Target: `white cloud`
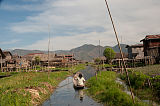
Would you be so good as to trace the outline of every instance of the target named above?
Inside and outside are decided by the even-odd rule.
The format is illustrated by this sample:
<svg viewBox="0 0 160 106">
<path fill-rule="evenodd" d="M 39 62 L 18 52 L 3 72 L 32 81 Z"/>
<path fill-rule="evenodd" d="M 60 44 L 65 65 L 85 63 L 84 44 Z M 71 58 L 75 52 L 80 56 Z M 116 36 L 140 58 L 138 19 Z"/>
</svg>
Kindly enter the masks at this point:
<svg viewBox="0 0 160 106">
<path fill-rule="evenodd" d="M 48 32 L 47 27 L 49 23 L 52 26 L 57 27 L 70 26 L 76 28 L 80 30 L 84 30 L 88 28 L 97 27 L 101 27 L 105 29 L 104 32 L 96 32 L 94 29 L 86 33 L 82 34 L 78 32 L 74 36 L 71 31 L 69 36 L 57 36 L 52 39 L 55 43 L 54 49 L 69 49 L 73 47 L 76 47 L 85 43 L 97 44 L 99 39 L 105 43 L 102 45 L 112 45 L 116 43 L 113 31 L 109 17 L 107 11 L 104 0 L 59 0 L 55 1 L 51 0 L 46 0 L 45 6 L 47 6 L 41 10 L 43 11 L 35 16 L 31 16 L 27 17 L 25 21 L 19 23 L 15 23 L 11 25 L 11 30 L 20 33 L 35 32 L 33 33 L 40 32 Z M 160 24 L 159 22 L 160 16 L 159 12 L 160 8 L 160 0 L 142 0 L 136 1 L 132 0 L 109 0 L 109 4 L 114 21 L 118 32 L 119 36 L 123 36 L 123 43 L 127 43 L 132 44 L 137 43 L 147 34 L 159 34 L 159 30 Z M 46 49 L 47 45 L 47 39 L 37 41 L 37 42 L 26 47 L 27 48 L 42 49 Z M 37 46 L 41 44 L 41 46 Z M 45 4 L 41 5 L 42 6 Z"/>
<path fill-rule="evenodd" d="M 69 50 L 73 48 L 75 48 L 81 45 L 86 44 L 93 44 L 97 45 L 99 44 L 99 40 L 101 41 L 101 45 L 103 46 L 110 45 L 108 46 L 112 46 L 116 45 L 116 41 L 115 37 L 112 33 L 112 31 L 108 32 L 99 32 L 101 33 L 93 32 L 84 34 L 80 34 L 68 36 L 61 36 L 51 37 L 50 40 L 50 50 Z M 46 39 L 40 40 L 28 46 L 23 47 L 23 49 L 31 49 L 35 50 L 33 49 L 44 50 L 48 50 L 48 38 Z M 128 42 L 126 43 L 130 44 L 135 43 L 134 39 L 132 39 Z"/>
<path fill-rule="evenodd" d="M 33 16 L 27 17 L 25 21 L 23 22 L 13 24 L 12 28 L 11 26 L 11 30 L 12 30 L 19 33 L 34 32 L 39 32 L 39 28 L 40 26 L 42 30 L 40 31 L 44 32 L 48 32 L 47 31 L 46 29 L 43 29 L 43 26 L 50 24 L 54 26 L 61 26 L 66 25 L 79 27 L 81 29 L 97 26 L 104 27 L 106 21 L 105 16 L 106 18 L 105 7 L 99 5 L 103 5 L 103 2 L 98 0 L 89 0 L 88 1 L 92 2 L 91 6 L 87 1 L 83 0 L 61 0 L 57 1 L 50 1 L 48 6 L 50 6 L 50 8 L 49 8 L 36 16 Z M 96 6 L 97 5 L 99 6 Z M 22 30 L 23 29 L 25 30 Z"/>
<path fill-rule="evenodd" d="M 2 45 L 14 44 L 22 40 L 17 39 L 13 39 L 13 40 L 2 42 L 0 42 L 1 46 Z"/>
<path fill-rule="evenodd" d="M 99 34 L 101 33 L 94 32 L 90 32 L 92 33 L 85 34 L 81 34 L 69 36 L 62 36 L 52 37 L 50 40 L 50 49 L 53 50 L 68 50 L 79 46 L 85 44 L 97 44 L 98 46 L 98 42 L 100 38 L 101 39 L 104 39 L 100 41 L 103 43 L 105 43 L 107 40 L 105 36 L 106 36 L 106 32 Z M 24 47 L 25 48 L 30 49 L 34 49 L 47 50 L 48 48 L 48 39 L 46 39 L 38 41 L 31 45 Z M 110 39 L 110 43 L 112 40 L 115 40 L 111 38 L 113 37 L 109 36 L 108 37 L 112 39 L 111 41 Z M 99 38 L 98 40 L 97 38 L 98 38 Z"/>
</svg>

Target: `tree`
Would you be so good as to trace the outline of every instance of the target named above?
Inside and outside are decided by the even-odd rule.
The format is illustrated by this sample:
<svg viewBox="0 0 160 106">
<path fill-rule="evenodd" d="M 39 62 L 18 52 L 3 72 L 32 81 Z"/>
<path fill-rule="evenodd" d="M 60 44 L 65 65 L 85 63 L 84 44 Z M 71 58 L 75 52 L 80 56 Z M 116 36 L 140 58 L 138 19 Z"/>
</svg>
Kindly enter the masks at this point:
<svg viewBox="0 0 160 106">
<path fill-rule="evenodd" d="M 97 58 L 93 61 L 97 64 L 99 64 L 101 60 L 98 58 Z"/>
<path fill-rule="evenodd" d="M 39 56 L 37 56 L 36 55 L 35 60 L 36 65 L 39 65 L 40 61 L 41 60 Z"/>
<path fill-rule="evenodd" d="M 111 60 L 115 57 L 115 53 L 113 49 L 111 48 L 106 48 L 103 53 L 103 54 L 106 58 L 108 63 L 111 64 Z"/>
</svg>

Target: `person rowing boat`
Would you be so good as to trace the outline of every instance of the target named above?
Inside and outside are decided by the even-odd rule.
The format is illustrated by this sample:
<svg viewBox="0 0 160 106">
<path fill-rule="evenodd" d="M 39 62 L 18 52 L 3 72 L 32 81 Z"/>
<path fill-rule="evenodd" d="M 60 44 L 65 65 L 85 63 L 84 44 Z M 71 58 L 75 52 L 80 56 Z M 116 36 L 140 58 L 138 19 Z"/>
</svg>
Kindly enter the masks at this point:
<svg viewBox="0 0 160 106">
<path fill-rule="evenodd" d="M 84 88 L 85 86 L 85 80 L 82 74 L 83 73 L 78 72 L 74 75 L 73 80 L 74 88 Z"/>
</svg>

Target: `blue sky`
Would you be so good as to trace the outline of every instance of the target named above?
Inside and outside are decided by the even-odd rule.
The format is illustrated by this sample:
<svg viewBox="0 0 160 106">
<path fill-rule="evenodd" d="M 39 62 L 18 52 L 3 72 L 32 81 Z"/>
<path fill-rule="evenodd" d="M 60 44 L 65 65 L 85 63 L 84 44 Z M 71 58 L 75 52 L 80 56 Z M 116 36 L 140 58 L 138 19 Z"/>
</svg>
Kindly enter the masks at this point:
<svg viewBox="0 0 160 106">
<path fill-rule="evenodd" d="M 91 44 L 98 45 L 99 40 L 101 40 L 101 45 L 106 46 L 106 45 L 113 46 L 116 44 L 116 41 L 111 24 L 106 8 L 104 0 L 3 0 L 0 5 L 0 48 L 5 49 L 14 49 L 18 48 L 25 49 L 47 50 L 48 42 L 49 31 L 50 31 L 51 41 L 50 50 L 68 50 L 80 46 L 84 44 Z M 118 33 L 120 39 L 122 43 L 131 44 L 136 44 L 147 35 L 154 34 L 160 34 L 160 29 L 159 31 L 160 23 L 159 21 L 160 17 L 160 0 L 140 0 L 136 1 L 124 0 L 108 0 L 112 14 Z"/>
</svg>

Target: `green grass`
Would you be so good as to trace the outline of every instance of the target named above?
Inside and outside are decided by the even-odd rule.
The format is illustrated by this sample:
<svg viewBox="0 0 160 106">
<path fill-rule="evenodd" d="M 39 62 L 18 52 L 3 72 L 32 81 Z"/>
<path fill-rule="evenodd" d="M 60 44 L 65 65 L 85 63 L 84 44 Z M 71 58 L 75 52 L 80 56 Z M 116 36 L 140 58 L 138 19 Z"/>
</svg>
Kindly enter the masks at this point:
<svg viewBox="0 0 160 106">
<path fill-rule="evenodd" d="M 150 100 L 154 101 L 158 103 L 160 103 L 160 65 L 151 65 L 149 66 L 142 67 L 131 69 L 133 70 L 129 70 L 129 76 L 131 84 L 131 86 L 133 89 L 134 94 L 139 98 L 143 100 Z M 125 74 L 121 75 L 120 74 L 120 78 L 125 81 L 127 82 L 127 79 Z"/>
<path fill-rule="evenodd" d="M 96 67 L 99 68 L 97 67 L 104 68 L 110 68 L 116 66 L 116 65 L 105 64 L 101 64 L 99 65 L 93 64 L 92 66 Z"/>
<path fill-rule="evenodd" d="M 123 87 L 117 83 L 115 81 L 116 77 L 116 73 L 114 72 L 105 71 L 100 74 L 99 73 L 96 81 L 96 77 L 92 77 L 92 78 L 88 80 L 87 85 L 88 89 L 87 90 L 88 94 L 92 96 L 92 97 L 100 102 L 104 103 L 105 105 L 112 106 L 143 106 L 147 105 L 141 102 L 137 102 L 137 98 L 135 104 L 133 102 L 130 95 L 129 95 L 122 91 Z"/>
<path fill-rule="evenodd" d="M 141 72 L 146 75 L 153 76 L 160 75 L 160 64 L 156 64 L 158 65 L 150 65 L 142 67 L 135 68 L 131 71 L 136 72 Z"/>
<path fill-rule="evenodd" d="M 69 72 L 69 71 L 50 72 L 48 77 L 48 73 L 44 72 L 24 72 L 0 73 L 0 76 L 2 73 L 2 75 L 6 74 L 11 75 L 13 76 L 2 78 L 0 80 L 0 106 L 27 106 L 25 105 L 31 106 L 43 103 L 50 95 L 53 91 L 56 86 L 63 80 L 68 76 L 77 71 L 81 69 L 84 69 L 84 65 L 76 65 L 78 66 L 74 66 L 74 70 Z M 28 90 L 33 90 L 36 92 L 32 93 Z M 36 94 L 34 93 L 38 93 L 37 97 Z"/>
</svg>

